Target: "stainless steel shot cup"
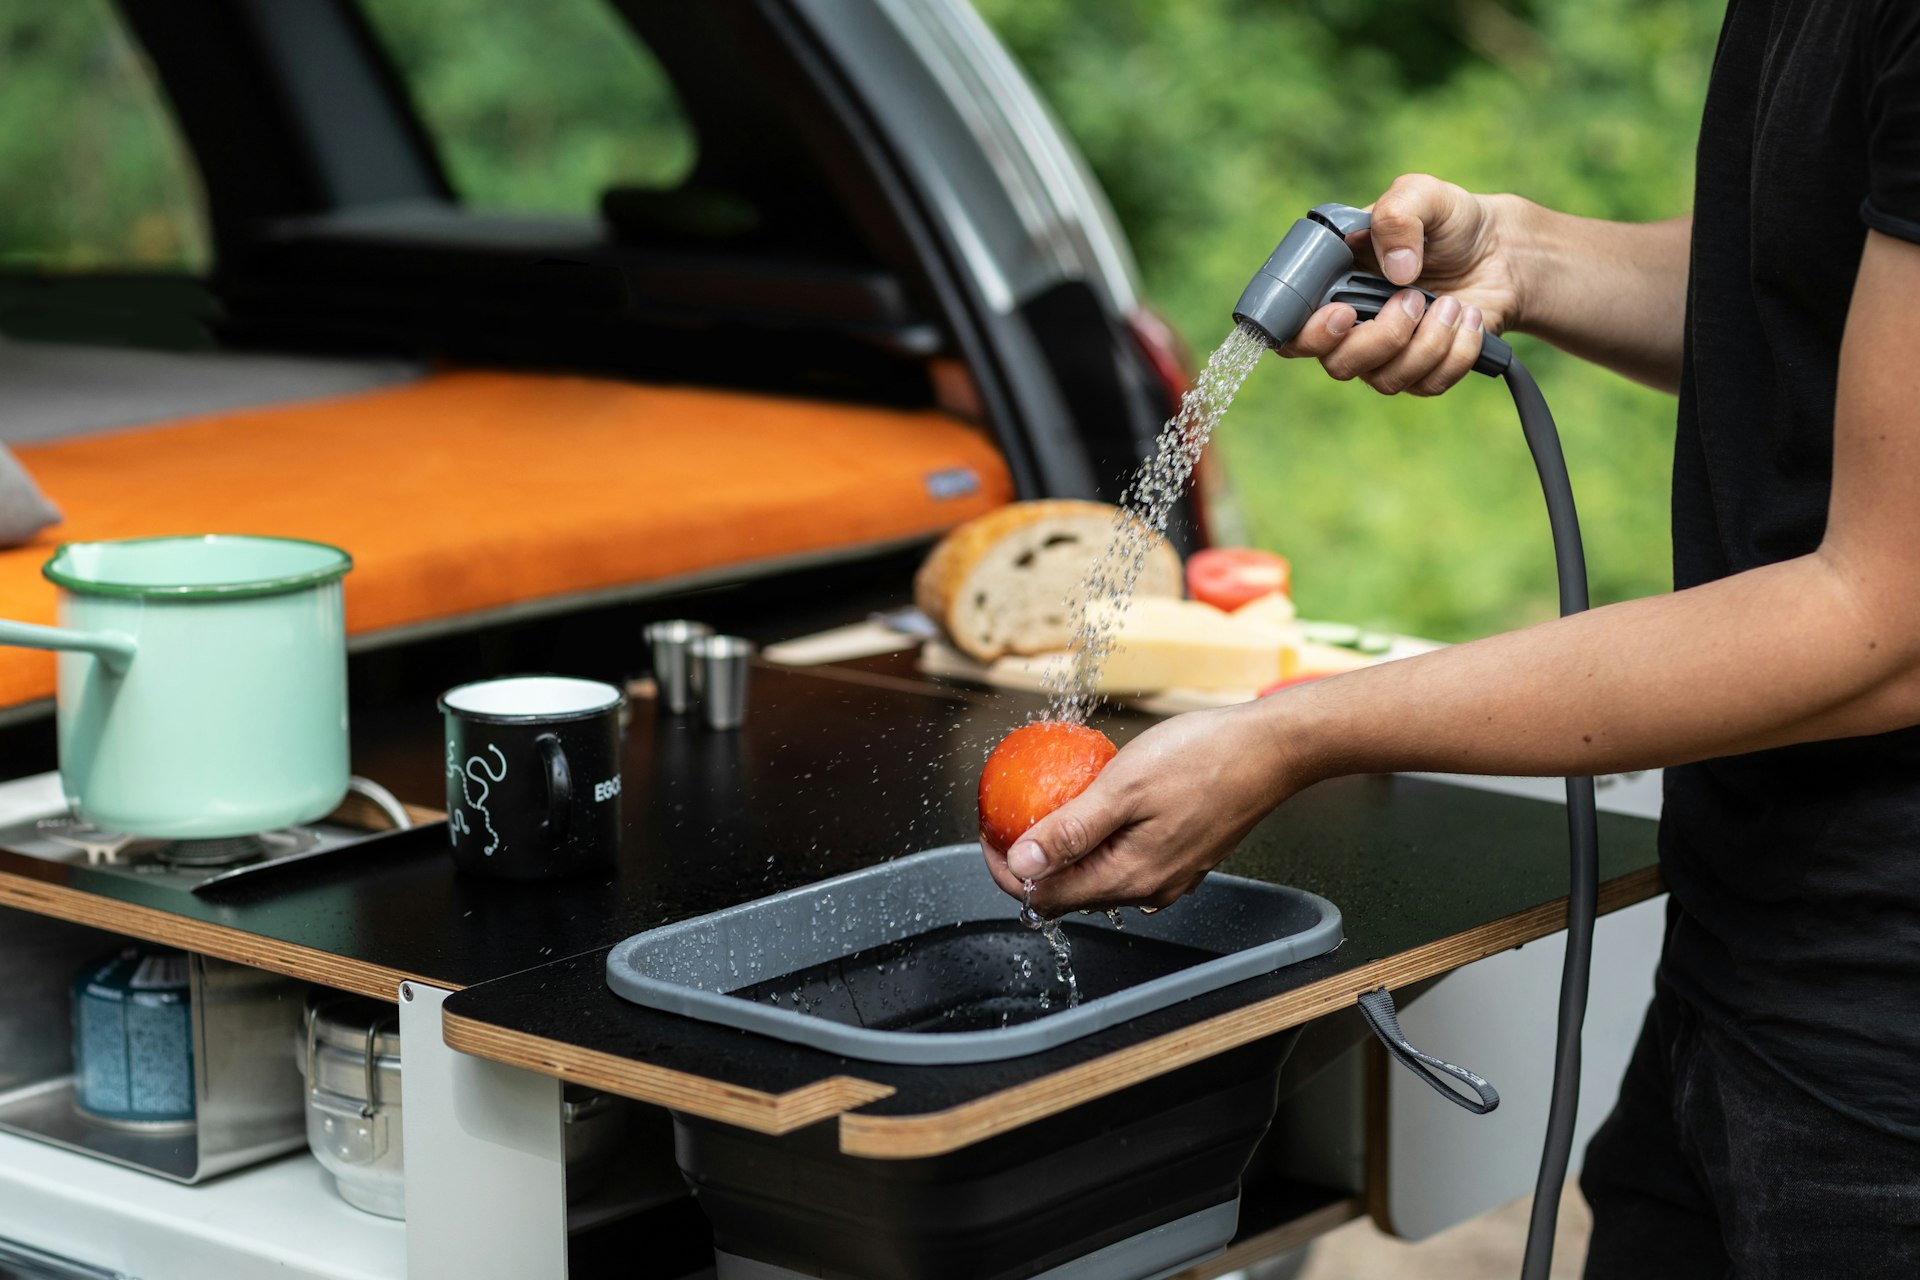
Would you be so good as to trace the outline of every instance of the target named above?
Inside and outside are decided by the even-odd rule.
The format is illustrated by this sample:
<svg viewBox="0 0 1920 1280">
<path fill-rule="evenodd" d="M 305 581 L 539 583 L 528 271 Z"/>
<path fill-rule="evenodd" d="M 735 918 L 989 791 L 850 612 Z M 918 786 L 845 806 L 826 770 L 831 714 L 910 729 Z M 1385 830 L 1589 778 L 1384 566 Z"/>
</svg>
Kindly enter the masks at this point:
<svg viewBox="0 0 1920 1280">
<path fill-rule="evenodd" d="M 704 723 L 712 730 L 738 729 L 744 721 L 751 663 L 755 647 L 741 636 L 707 635 L 693 640 L 689 646 L 693 668 L 693 678 Z"/>
<path fill-rule="evenodd" d="M 703 623 L 682 619 L 657 621 L 647 626 L 644 633 L 648 644 L 660 703 L 672 714 L 685 714 L 693 704 L 694 688 L 689 646 L 698 639 L 712 635 L 712 627 Z"/>
</svg>

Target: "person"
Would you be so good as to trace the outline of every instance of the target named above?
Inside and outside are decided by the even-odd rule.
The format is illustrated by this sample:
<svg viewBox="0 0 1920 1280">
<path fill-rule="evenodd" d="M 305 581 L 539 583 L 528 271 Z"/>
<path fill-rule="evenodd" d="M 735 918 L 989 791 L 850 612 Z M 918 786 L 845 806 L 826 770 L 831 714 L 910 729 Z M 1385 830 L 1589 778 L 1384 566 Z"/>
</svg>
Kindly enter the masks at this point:
<svg viewBox="0 0 1920 1280">
<path fill-rule="evenodd" d="M 1341 304 L 1321 309 L 1286 351 L 1386 393 L 1441 394 L 1469 372 L 1485 332 L 1525 333 L 1679 397 L 1671 497 L 1675 591 L 1307 684 L 1251 704 L 1170 718 L 1136 737 L 1085 792 L 987 860 L 1003 889 L 1032 877 L 1036 910 L 1171 902 L 1193 888 L 1264 815 L 1305 787 L 1340 774 L 1410 770 L 1552 776 L 1666 767 L 1660 854 L 1671 895 L 1657 987 L 1617 1105 L 1589 1147 L 1581 1182 L 1594 1211 L 1588 1278 L 1920 1276 L 1920 573 L 1920 6 L 1891 0 L 1732 0 L 1712 70 L 1699 138 L 1692 216 L 1642 226 L 1593 221 L 1419 175 L 1398 178 L 1372 207 L 1371 260 L 1394 283 L 1422 282 L 1438 300 L 1407 291 L 1366 324 Z"/>
</svg>

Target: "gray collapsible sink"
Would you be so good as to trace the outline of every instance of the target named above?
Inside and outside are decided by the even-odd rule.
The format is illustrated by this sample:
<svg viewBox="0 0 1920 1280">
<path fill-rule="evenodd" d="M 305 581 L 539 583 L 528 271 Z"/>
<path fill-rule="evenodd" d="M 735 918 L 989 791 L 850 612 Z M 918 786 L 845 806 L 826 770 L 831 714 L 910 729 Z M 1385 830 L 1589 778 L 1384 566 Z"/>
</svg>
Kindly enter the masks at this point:
<svg viewBox="0 0 1920 1280">
<path fill-rule="evenodd" d="M 617 995 L 644 1006 L 759 1033 L 864 1060 L 911 1064 L 981 1063 L 1039 1052 L 1134 1017 L 1331 950 L 1343 940 L 1339 911 L 1328 900 L 1300 890 L 1217 873 L 1172 908 L 1149 916 L 1127 911 L 1119 928 L 1100 914 L 1064 919 L 1082 1000 L 1072 1008 L 1044 938 L 1018 923 L 1017 907 L 987 875 L 977 843 L 938 848 L 630 937 L 611 950 L 606 981 Z"/>
</svg>

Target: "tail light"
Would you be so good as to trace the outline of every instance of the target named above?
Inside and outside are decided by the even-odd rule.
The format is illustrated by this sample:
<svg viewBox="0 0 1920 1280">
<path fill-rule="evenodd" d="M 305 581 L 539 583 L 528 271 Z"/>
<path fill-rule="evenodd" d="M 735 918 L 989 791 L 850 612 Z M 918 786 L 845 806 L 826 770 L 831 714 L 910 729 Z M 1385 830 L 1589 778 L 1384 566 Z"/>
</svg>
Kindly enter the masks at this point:
<svg viewBox="0 0 1920 1280">
<path fill-rule="evenodd" d="M 1192 385 L 1190 356 L 1178 335 L 1164 319 L 1147 307 L 1141 305 L 1128 316 L 1128 328 L 1167 400 L 1169 417 L 1177 409 L 1181 398 Z"/>
</svg>

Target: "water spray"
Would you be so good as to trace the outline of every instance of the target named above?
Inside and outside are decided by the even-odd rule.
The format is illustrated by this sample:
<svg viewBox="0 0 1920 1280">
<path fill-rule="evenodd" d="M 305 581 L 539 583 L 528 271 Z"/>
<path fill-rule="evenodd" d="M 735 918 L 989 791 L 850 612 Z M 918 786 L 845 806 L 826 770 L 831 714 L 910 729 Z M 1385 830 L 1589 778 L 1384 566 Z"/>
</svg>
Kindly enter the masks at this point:
<svg viewBox="0 0 1920 1280">
<path fill-rule="evenodd" d="M 1554 1073 L 1546 1136 L 1534 1197 L 1522 1273 L 1523 1280 L 1547 1280 L 1561 1190 L 1570 1159 L 1579 1092 L 1581 1032 L 1587 998 L 1598 881 L 1597 826 L 1593 779 L 1569 776 L 1566 781 L 1570 852 L 1567 941 L 1560 992 Z M 1372 319 L 1404 287 L 1357 269 L 1348 237 L 1371 230 L 1370 214 L 1346 205 L 1324 203 L 1296 222 L 1247 286 L 1233 312 L 1235 321 L 1256 329 L 1270 347 L 1283 347 L 1319 308 L 1337 302 L 1352 306 L 1361 321 Z M 1579 524 L 1556 425 L 1535 380 L 1502 339 L 1486 333 L 1474 371 L 1506 380 L 1545 495 L 1555 557 L 1561 616 L 1588 608 L 1587 578 Z M 1383 988 L 1360 997 L 1360 1011 L 1391 1053 L 1445 1097 L 1483 1115 L 1498 1105 L 1498 1093 L 1479 1076 L 1414 1049 L 1400 1032 L 1391 997 Z M 1467 1084 L 1477 1097 L 1470 1098 L 1445 1084 L 1435 1070 Z"/>
</svg>

